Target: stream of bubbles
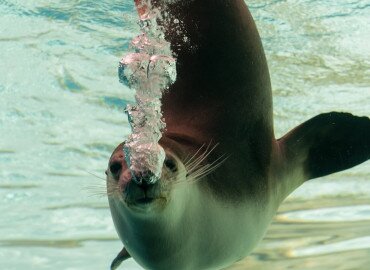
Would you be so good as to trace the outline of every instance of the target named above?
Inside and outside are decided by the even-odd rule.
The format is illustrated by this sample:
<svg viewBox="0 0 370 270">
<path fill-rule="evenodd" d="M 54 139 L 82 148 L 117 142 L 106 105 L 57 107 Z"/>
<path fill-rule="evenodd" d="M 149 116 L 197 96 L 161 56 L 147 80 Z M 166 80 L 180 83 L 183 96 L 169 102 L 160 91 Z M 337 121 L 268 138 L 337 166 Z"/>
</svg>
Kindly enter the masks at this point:
<svg viewBox="0 0 370 270">
<path fill-rule="evenodd" d="M 170 47 L 170 43 L 165 40 L 164 35 L 164 29 L 158 24 L 158 20 L 163 19 L 163 14 L 159 9 L 151 7 L 150 0 L 144 0 L 138 8 L 140 17 L 139 23 L 142 33 L 131 41 L 131 47 L 134 51 L 121 59 L 119 66 L 119 77 L 120 81 L 135 91 L 135 96 L 136 104 L 127 106 L 125 110 L 130 124 L 132 132 L 129 136 L 124 145 L 124 152 L 126 157 L 126 161 L 131 171 L 131 175 L 135 181 L 140 181 L 135 178 L 136 173 L 143 173 L 149 171 L 155 176 L 150 179 L 153 181 L 161 176 L 161 170 L 165 157 L 165 153 L 162 147 L 158 143 L 166 126 L 162 115 L 161 106 L 161 99 L 162 95 L 176 79 L 176 61 L 173 55 Z"/>
</svg>

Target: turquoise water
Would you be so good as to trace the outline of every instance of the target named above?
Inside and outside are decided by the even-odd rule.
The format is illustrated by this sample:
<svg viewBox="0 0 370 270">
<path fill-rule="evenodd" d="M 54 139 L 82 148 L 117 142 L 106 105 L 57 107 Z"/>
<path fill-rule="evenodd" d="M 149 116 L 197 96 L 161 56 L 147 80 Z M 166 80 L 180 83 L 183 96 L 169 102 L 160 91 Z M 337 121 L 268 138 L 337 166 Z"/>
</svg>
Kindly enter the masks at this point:
<svg viewBox="0 0 370 270">
<path fill-rule="evenodd" d="M 117 67 L 120 57 L 127 52 L 128 43 L 138 32 L 132 1 L 92 1 L 0 0 L 0 230 L 0 269 L 106 269 L 121 247 L 112 223 L 105 193 L 104 173 L 111 150 L 130 132 L 123 110 L 124 105 L 133 98 L 133 92 L 118 83 Z M 274 0 L 260 1 L 247 1 L 261 33 L 269 64 L 273 87 L 275 125 L 277 136 L 283 135 L 290 129 L 316 114 L 334 110 L 370 116 L 370 1 L 338 0 L 316 1 L 290 0 L 282 1 Z M 370 264 L 370 162 L 353 169 L 309 182 L 295 192 L 283 205 L 262 243 L 249 258 L 230 269 L 265 269 L 366 270 Z M 142 269 L 132 260 L 128 260 L 121 269 Z"/>
</svg>

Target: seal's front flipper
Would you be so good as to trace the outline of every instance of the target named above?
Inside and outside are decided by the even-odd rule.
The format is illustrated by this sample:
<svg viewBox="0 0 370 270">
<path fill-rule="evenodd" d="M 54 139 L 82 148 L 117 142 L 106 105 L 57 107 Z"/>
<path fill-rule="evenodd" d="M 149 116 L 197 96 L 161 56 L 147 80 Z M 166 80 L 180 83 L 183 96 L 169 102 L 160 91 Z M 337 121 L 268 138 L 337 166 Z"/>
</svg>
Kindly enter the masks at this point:
<svg viewBox="0 0 370 270">
<path fill-rule="evenodd" d="M 363 162 L 370 158 L 370 119 L 367 117 L 359 117 L 346 113 L 330 112 L 332 113 L 321 114 L 305 122 L 294 129 L 278 141 L 281 150 L 286 162 L 288 162 L 287 169 L 291 169 L 297 166 L 301 166 L 305 180 L 311 179 L 323 176 L 339 171 L 347 169 Z"/>
<path fill-rule="evenodd" d="M 119 253 L 116 258 L 115 258 L 111 264 L 111 270 L 114 270 L 118 268 L 123 261 L 131 257 L 127 250 L 126 251 L 125 246 Z"/>
</svg>

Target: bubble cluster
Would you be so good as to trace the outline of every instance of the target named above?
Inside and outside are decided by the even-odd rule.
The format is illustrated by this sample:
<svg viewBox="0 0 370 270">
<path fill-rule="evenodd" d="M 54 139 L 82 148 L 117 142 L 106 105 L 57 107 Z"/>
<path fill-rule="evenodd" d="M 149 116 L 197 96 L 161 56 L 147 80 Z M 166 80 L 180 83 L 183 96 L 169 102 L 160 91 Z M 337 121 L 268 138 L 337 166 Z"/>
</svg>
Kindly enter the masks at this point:
<svg viewBox="0 0 370 270">
<path fill-rule="evenodd" d="M 162 167 L 165 157 L 165 153 L 162 147 L 158 143 L 165 128 L 165 123 L 162 115 L 161 106 L 161 99 L 162 95 L 176 79 L 176 61 L 172 53 L 169 42 L 164 39 L 164 30 L 157 22 L 161 15 L 160 9 L 151 8 L 150 0 L 142 1 L 142 5 L 145 6 L 145 12 L 141 13 L 139 23 L 142 33 L 131 41 L 131 48 L 135 51 L 122 58 L 119 64 L 119 78 L 120 82 L 135 90 L 135 95 L 136 105 L 127 105 L 126 110 L 131 127 L 132 133 L 125 142 L 124 151 L 126 155 L 126 161 L 130 168 L 131 172 L 141 172 L 149 170 L 158 178 L 161 176 Z"/>
</svg>

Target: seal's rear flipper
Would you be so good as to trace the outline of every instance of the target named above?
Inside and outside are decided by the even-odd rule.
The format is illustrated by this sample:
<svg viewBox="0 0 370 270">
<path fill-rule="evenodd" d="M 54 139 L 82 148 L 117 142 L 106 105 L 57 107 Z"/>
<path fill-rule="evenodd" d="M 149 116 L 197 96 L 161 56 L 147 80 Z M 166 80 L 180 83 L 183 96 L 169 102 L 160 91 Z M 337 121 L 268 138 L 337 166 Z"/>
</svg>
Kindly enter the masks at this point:
<svg viewBox="0 0 370 270">
<path fill-rule="evenodd" d="M 111 264 L 111 270 L 114 270 L 118 268 L 123 261 L 131 257 L 130 255 L 124 247 L 119 253 L 116 258 L 115 258 Z"/>
<path fill-rule="evenodd" d="M 359 117 L 346 113 L 331 112 L 319 115 L 305 122 L 294 129 L 278 141 L 282 153 L 285 157 L 285 161 L 288 162 L 287 169 L 291 169 L 296 166 L 302 166 L 305 180 L 312 179 L 350 168 L 367 160 L 370 158 L 370 119 L 367 117 Z"/>
</svg>

